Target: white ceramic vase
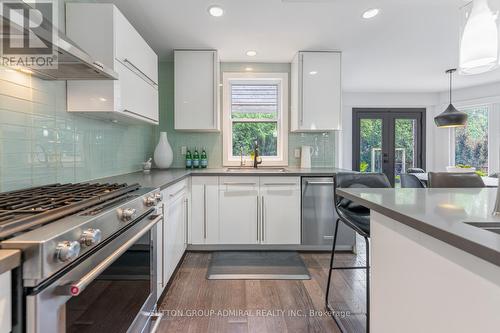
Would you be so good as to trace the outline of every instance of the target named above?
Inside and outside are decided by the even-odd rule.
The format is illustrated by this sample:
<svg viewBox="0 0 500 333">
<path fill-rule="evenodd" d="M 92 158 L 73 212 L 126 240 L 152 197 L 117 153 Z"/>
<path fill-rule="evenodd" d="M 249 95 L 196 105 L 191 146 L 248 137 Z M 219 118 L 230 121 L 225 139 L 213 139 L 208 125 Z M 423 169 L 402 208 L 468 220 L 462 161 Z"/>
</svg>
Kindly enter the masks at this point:
<svg viewBox="0 0 500 333">
<path fill-rule="evenodd" d="M 159 141 L 154 151 L 154 160 L 155 164 L 158 168 L 163 169 L 169 168 L 172 164 L 173 160 L 173 152 L 171 147 L 168 141 L 166 132 L 160 132 L 160 136 Z"/>
</svg>

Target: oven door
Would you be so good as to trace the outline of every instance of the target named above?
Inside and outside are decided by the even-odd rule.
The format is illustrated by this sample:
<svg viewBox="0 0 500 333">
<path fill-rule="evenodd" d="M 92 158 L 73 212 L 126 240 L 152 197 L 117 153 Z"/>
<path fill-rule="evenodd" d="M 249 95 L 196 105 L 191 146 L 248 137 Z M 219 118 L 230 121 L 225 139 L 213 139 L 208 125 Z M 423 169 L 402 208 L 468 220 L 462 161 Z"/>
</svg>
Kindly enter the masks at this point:
<svg viewBox="0 0 500 333">
<path fill-rule="evenodd" d="M 28 292 L 26 298 L 27 333 L 37 333 L 90 332 L 95 333 L 142 332 L 149 328 L 151 316 L 156 306 L 156 254 L 157 238 L 155 226 L 163 217 L 151 213 L 136 222 L 122 233 L 109 240 L 105 240 L 88 255 L 78 259 L 54 277 Z"/>
</svg>

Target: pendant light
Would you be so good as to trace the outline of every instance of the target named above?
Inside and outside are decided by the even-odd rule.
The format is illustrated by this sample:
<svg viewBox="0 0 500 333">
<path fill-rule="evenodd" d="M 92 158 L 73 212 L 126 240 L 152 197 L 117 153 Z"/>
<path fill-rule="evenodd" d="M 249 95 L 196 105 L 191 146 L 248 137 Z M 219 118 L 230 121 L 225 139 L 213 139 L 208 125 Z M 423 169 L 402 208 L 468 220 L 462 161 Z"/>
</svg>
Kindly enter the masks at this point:
<svg viewBox="0 0 500 333">
<path fill-rule="evenodd" d="M 460 47 L 460 73 L 465 75 L 480 74 L 493 70 L 498 67 L 498 50 L 499 46 L 497 18 L 497 13 L 493 13 L 488 5 L 488 0 L 473 0 L 472 9 L 468 16 L 462 33 Z"/>
<path fill-rule="evenodd" d="M 449 93 L 450 99 L 450 103 L 446 110 L 434 118 L 434 121 L 437 126 L 441 128 L 454 127 L 462 127 L 466 125 L 467 119 L 467 114 L 458 110 L 453 106 L 452 101 L 452 78 L 453 74 L 457 69 L 450 69 L 445 72 L 450 75 L 450 89 Z"/>
</svg>

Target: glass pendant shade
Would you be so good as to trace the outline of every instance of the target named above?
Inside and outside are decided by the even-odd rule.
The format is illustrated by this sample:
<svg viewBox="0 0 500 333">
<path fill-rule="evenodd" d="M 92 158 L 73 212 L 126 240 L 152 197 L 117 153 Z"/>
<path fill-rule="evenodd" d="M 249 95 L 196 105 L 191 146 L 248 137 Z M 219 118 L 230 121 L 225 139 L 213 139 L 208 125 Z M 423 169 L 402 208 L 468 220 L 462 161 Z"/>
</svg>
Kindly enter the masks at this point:
<svg viewBox="0 0 500 333">
<path fill-rule="evenodd" d="M 474 0 L 472 9 L 468 16 L 461 38 L 460 49 L 460 73 L 466 75 L 481 74 L 493 70 L 499 66 L 499 52 L 498 26 L 496 21 L 497 15 L 492 12 L 488 5 L 488 0 Z"/>
</svg>

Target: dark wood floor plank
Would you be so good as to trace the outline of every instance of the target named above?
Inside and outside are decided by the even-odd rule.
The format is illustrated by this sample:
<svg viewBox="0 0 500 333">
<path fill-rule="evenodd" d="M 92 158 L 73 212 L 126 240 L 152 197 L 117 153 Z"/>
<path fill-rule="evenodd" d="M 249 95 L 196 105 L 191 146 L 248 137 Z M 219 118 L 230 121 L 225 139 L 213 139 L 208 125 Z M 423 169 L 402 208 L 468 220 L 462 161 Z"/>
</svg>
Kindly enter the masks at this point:
<svg viewBox="0 0 500 333">
<path fill-rule="evenodd" d="M 211 254 L 202 252 L 190 252 L 185 256 L 159 309 L 166 311 L 187 311 L 191 310 L 206 311 L 194 316 L 164 316 L 157 332 L 224 333 L 265 333 L 340 332 L 331 317 L 325 315 L 324 298 L 330 257 L 329 253 L 306 253 L 300 254 L 312 276 L 310 280 L 207 280 L 206 275 Z M 364 272 L 352 272 L 336 274 L 332 284 L 335 294 L 335 306 L 364 310 Z M 339 265 L 364 265 L 364 253 L 358 254 L 341 253 L 335 258 Z M 341 320 L 350 333 L 364 332 L 364 316 L 355 316 Z M 208 315 L 211 310 L 220 312 Z M 227 311 L 222 316 L 220 311 Z M 316 311 L 311 315 L 310 310 Z"/>
</svg>

